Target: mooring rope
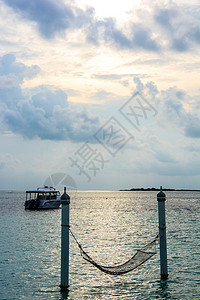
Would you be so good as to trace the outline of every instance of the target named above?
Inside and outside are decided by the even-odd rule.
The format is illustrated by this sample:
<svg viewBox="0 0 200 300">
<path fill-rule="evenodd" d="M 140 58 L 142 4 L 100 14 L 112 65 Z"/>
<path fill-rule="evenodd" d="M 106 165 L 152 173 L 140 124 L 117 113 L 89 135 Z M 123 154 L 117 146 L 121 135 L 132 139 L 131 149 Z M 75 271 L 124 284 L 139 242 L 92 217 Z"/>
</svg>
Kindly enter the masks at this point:
<svg viewBox="0 0 200 300">
<path fill-rule="evenodd" d="M 81 245 L 78 241 L 71 229 L 69 227 L 69 230 L 72 236 L 80 249 L 82 250 L 82 246 Z"/>
</svg>

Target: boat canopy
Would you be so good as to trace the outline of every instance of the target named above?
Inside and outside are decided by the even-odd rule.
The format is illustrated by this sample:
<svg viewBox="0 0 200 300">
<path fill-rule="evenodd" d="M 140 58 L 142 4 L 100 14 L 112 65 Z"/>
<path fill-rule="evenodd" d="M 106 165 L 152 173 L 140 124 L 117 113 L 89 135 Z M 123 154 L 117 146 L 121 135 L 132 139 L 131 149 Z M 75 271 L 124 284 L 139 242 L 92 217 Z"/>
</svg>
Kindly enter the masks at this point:
<svg viewBox="0 0 200 300">
<path fill-rule="evenodd" d="M 59 190 L 56 189 L 52 187 L 46 187 L 46 186 L 42 188 L 38 188 L 37 190 L 29 190 L 25 192 L 27 193 L 60 193 Z"/>
</svg>

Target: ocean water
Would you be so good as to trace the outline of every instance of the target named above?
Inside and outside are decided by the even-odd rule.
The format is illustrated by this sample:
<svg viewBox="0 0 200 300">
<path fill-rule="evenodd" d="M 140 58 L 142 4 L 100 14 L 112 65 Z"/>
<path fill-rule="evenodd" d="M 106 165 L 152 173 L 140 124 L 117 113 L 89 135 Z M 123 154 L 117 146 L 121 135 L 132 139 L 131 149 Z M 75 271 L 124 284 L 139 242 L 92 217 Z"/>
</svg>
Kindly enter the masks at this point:
<svg viewBox="0 0 200 300">
<path fill-rule="evenodd" d="M 106 275 L 81 258 L 77 245 L 70 236 L 70 286 L 68 292 L 61 293 L 59 288 L 60 280 L 61 215 L 61 209 L 48 211 L 25 211 L 23 206 L 25 199 L 25 192 L 0 191 L 0 296 L 0 300 L 23 299 L 200 299 L 200 247 L 199 243 L 200 237 L 200 224 L 199 220 L 200 206 L 200 192 L 166 192 L 166 213 L 167 233 L 168 265 L 169 279 L 165 281 L 160 281 L 159 248 L 158 244 L 158 254 L 130 273 L 120 276 Z M 125 262 L 141 247 L 152 240 L 158 232 L 158 218 L 156 192 L 152 192 L 70 191 L 71 202 L 70 207 L 70 222 L 71 228 L 86 252 L 97 262 L 106 265 L 112 265 Z"/>
</svg>

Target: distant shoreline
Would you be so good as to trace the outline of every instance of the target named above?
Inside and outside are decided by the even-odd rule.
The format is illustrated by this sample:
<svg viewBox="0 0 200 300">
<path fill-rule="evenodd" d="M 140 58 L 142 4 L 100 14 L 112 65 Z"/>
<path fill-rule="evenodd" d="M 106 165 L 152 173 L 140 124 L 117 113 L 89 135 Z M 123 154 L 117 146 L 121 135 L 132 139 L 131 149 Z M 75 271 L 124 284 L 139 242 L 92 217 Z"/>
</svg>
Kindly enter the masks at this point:
<svg viewBox="0 0 200 300">
<path fill-rule="evenodd" d="M 158 188 L 132 188 L 130 189 L 124 189 L 119 191 L 160 191 L 160 189 Z M 196 189 L 177 189 L 163 188 L 162 191 L 181 191 L 196 192 L 200 192 L 200 190 Z"/>
</svg>

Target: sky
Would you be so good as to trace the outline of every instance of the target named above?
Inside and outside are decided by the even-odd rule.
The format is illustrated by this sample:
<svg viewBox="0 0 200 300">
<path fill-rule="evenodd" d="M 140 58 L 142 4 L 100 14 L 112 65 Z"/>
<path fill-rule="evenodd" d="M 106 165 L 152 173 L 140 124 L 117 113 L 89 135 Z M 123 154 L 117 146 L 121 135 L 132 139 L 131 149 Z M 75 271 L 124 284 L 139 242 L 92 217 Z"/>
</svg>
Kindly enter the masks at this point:
<svg viewBox="0 0 200 300">
<path fill-rule="evenodd" d="M 134 1 L 60 0 L 0 0 L 0 190 L 23 190 L 35 188 L 46 184 L 61 188 L 65 185 L 70 189 L 87 190 L 116 190 L 142 187 L 200 189 L 200 144 L 199 57 L 200 29 L 199 25 L 200 9 L 197 0 L 161 1 L 139 0 Z"/>
</svg>

